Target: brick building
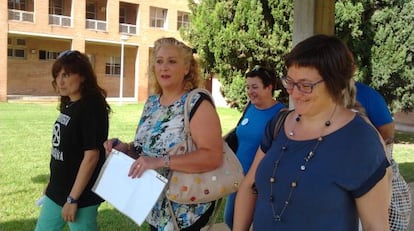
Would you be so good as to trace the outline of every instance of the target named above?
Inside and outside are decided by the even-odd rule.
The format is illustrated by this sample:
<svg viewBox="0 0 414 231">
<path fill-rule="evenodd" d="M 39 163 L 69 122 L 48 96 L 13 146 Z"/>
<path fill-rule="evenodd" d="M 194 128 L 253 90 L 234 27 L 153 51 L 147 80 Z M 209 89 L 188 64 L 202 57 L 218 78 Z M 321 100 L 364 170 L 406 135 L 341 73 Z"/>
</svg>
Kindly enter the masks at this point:
<svg viewBox="0 0 414 231">
<path fill-rule="evenodd" d="M 139 101 L 144 101 L 149 93 L 149 82 L 147 70 L 150 53 L 154 40 L 161 37 L 172 36 L 180 38 L 179 29 L 189 23 L 188 0 L 176 0 L 172 1 L 156 0 L 21 0 L 0 1 L 0 66 L 0 101 L 6 101 L 8 96 L 15 95 L 46 96 L 56 96 L 51 84 L 52 77 L 50 70 L 52 64 L 60 52 L 70 49 L 78 50 L 87 54 L 95 69 L 100 85 L 108 91 L 108 97 L 121 97 L 126 100 Z M 123 65 L 125 73 L 120 73 Z"/>
</svg>

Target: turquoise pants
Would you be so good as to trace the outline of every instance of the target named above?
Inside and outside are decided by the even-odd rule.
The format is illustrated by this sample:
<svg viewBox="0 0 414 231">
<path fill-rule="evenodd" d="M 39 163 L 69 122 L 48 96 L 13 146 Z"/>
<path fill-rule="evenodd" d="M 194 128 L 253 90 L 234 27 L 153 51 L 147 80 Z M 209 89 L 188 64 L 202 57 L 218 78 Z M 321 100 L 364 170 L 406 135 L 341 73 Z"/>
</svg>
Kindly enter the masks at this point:
<svg viewBox="0 0 414 231">
<path fill-rule="evenodd" d="M 63 219 L 61 215 L 62 207 L 57 204 L 49 198 L 45 197 L 36 226 L 35 231 L 58 231 L 62 230 L 66 223 Z M 77 210 L 75 222 L 67 222 L 68 225 L 71 231 L 98 231 L 97 221 L 98 209 L 99 205 L 95 205 L 87 207 L 81 208 Z"/>
</svg>

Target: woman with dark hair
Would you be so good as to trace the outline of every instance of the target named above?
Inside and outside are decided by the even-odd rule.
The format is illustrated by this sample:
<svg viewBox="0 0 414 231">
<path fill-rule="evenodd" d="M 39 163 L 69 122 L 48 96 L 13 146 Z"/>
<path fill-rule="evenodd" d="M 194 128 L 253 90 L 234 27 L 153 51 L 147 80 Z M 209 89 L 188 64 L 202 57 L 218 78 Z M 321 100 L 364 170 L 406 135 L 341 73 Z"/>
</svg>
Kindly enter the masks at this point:
<svg viewBox="0 0 414 231">
<path fill-rule="evenodd" d="M 97 211 L 102 199 L 90 190 L 93 185 L 105 160 L 105 151 L 102 143 L 107 139 L 109 122 L 108 117 L 111 109 L 106 100 L 106 92 L 97 83 L 97 78 L 87 56 L 75 50 L 62 52 L 52 66 L 53 87 L 60 96 L 59 110 L 60 114 L 53 127 L 52 145 L 50 167 L 50 179 L 45 191 L 45 197 L 35 230 L 62 230 L 66 222 L 71 230 L 98 230 L 97 223 Z"/>
<path fill-rule="evenodd" d="M 282 109 L 286 107 L 285 105 L 274 98 L 274 93 L 276 89 L 276 83 L 278 79 L 275 76 L 269 69 L 259 66 L 255 66 L 253 69 L 245 74 L 246 80 L 246 92 L 249 99 L 249 102 L 244 112 L 237 125 L 235 130 L 238 143 L 236 154 L 243 168 L 245 174 L 248 172 L 260 143 L 262 138 L 265 126 L 270 119 Z M 234 203 L 237 192 L 226 197 L 226 203 L 224 213 L 224 221 L 231 229 L 233 225 Z"/>
<path fill-rule="evenodd" d="M 150 61 L 149 72 L 154 81 L 154 94 L 149 96 L 145 104 L 136 132 L 134 142 L 122 142 L 116 138 L 109 139 L 104 145 L 108 154 L 114 148 L 135 157 L 141 154 L 131 166 L 129 172 L 129 176 L 134 178 L 139 177 L 147 169 L 154 169 L 167 177 L 171 171 L 180 171 L 190 173 L 198 173 L 213 170 L 221 165 L 223 158 L 223 150 L 219 117 L 209 96 L 203 93 L 198 93 L 191 99 L 189 111 L 189 126 L 192 139 L 196 146 L 196 150 L 182 155 L 170 155 L 169 150 L 186 139 L 186 133 L 184 129 L 184 107 L 187 97 L 192 90 L 201 86 L 201 78 L 198 63 L 193 55 L 192 49 L 182 42 L 172 37 L 156 39 Z M 214 210 L 214 202 L 195 204 L 181 204 L 170 201 L 162 194 L 145 220 L 150 224 L 151 230 L 166 231 L 196 231 L 205 226 Z"/>
<path fill-rule="evenodd" d="M 347 90 L 355 71 L 353 56 L 345 44 L 335 36 L 315 35 L 299 43 L 285 58 L 285 64 L 287 68 L 287 75 L 281 79 L 290 96 L 295 108 L 288 113 L 279 131 L 274 135 L 276 123 L 279 117 L 275 116 L 267 125 L 261 143 L 249 172 L 241 184 L 236 198 L 234 231 L 247 231 L 253 221 L 253 230 L 284 230 L 294 231 L 298 230 L 317 231 L 323 230 L 358 231 L 358 217 L 360 217 L 364 230 L 389 230 L 388 217 L 388 208 L 390 201 L 390 165 L 386 157 L 383 144 L 378 133 L 361 115 L 350 109 L 353 105 L 346 105 Z"/>
</svg>

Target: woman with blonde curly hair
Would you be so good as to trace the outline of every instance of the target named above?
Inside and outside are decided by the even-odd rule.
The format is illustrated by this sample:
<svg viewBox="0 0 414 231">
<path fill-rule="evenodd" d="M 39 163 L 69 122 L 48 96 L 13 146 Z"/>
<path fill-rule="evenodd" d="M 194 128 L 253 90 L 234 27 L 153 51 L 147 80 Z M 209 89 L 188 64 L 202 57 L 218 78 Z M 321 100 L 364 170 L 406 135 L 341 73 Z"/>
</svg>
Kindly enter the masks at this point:
<svg viewBox="0 0 414 231">
<path fill-rule="evenodd" d="M 150 76 L 155 79 L 154 94 L 150 96 L 145 104 L 134 141 L 130 143 L 122 143 L 116 137 L 105 142 L 106 151 L 110 152 L 112 148 L 134 155 L 141 153 L 140 157 L 132 164 L 129 173 L 132 178 L 139 177 L 147 169 L 154 169 L 166 177 L 171 170 L 192 173 L 198 173 L 213 170 L 221 165 L 222 158 L 222 148 L 221 127 L 218 115 L 211 101 L 210 97 L 202 93 L 198 93 L 192 100 L 190 106 L 190 132 L 197 149 L 184 155 L 169 155 L 168 150 L 185 140 L 184 125 L 184 105 L 187 97 L 191 90 L 198 88 L 201 83 L 198 64 L 193 55 L 192 49 L 183 43 L 174 38 L 162 38 L 155 41 L 149 68 Z M 206 224 L 214 209 L 214 202 L 195 204 L 180 204 L 171 201 L 171 209 L 168 200 L 163 194 L 154 206 L 146 220 L 151 226 L 151 230 L 199 230 Z M 170 213 L 170 209 L 174 211 L 174 216 Z"/>
</svg>

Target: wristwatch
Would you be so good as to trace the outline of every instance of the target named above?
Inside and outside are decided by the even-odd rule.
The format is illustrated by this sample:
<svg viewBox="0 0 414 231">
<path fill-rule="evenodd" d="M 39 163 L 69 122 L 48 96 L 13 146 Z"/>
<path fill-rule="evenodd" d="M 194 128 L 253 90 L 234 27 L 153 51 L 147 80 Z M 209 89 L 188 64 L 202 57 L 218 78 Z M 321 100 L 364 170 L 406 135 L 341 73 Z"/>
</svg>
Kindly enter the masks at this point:
<svg viewBox="0 0 414 231">
<path fill-rule="evenodd" d="M 71 204 L 75 204 L 78 203 L 78 200 L 77 200 L 70 196 L 68 196 L 67 199 L 67 203 Z"/>
</svg>

